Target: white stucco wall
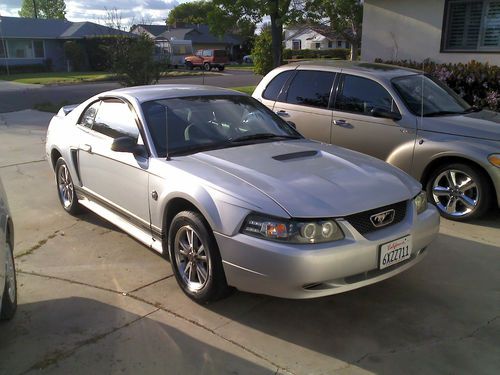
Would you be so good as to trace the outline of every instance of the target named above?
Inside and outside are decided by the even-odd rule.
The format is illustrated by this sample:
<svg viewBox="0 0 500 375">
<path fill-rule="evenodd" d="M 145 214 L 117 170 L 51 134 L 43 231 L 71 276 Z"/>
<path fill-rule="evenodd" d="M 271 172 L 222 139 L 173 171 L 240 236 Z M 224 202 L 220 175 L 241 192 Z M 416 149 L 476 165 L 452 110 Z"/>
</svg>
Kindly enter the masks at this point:
<svg viewBox="0 0 500 375">
<path fill-rule="evenodd" d="M 362 45 L 361 58 L 366 61 L 372 61 L 379 57 L 385 60 L 408 60 L 421 61 L 427 58 L 437 62 L 467 62 L 471 60 L 486 62 L 496 65 L 500 65 L 500 53 L 482 53 L 478 52 L 460 53 L 448 53 L 440 52 L 445 0 L 364 0 Z"/>
<path fill-rule="evenodd" d="M 329 40 L 324 38 L 316 32 L 312 30 L 306 30 L 300 34 L 294 35 L 295 32 L 285 31 L 285 37 L 288 38 L 293 35 L 291 39 L 287 39 L 285 42 L 285 48 L 292 49 L 293 44 L 293 40 L 301 40 L 301 49 L 316 49 L 316 43 L 320 43 L 320 50 L 332 49 L 341 48 L 346 48 L 346 41 L 342 40 L 342 47 L 337 47 L 337 40 L 333 40 L 331 49 L 328 45 Z M 315 38 L 323 39 L 321 40 L 312 40 Z"/>
</svg>

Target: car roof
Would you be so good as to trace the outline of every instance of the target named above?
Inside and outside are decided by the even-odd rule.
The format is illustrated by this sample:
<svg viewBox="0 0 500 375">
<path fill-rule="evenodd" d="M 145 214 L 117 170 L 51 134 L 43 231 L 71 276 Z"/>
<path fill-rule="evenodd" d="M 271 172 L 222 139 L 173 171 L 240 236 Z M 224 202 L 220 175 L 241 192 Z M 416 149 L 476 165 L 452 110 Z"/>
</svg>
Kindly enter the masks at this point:
<svg viewBox="0 0 500 375">
<path fill-rule="evenodd" d="M 326 68 L 342 69 L 343 73 L 356 72 L 362 72 L 371 75 L 378 76 L 382 76 L 388 79 L 411 74 L 418 74 L 422 73 L 421 71 L 392 65 L 359 61 L 329 60 L 313 60 L 309 61 L 303 61 L 292 63 L 286 66 L 294 66 L 294 68 L 301 66 L 307 66 L 307 67 L 320 70 Z"/>
<path fill-rule="evenodd" d="M 118 89 L 105 92 L 99 95 L 99 97 L 111 96 L 116 97 L 132 97 L 141 103 L 154 100 L 174 98 L 196 96 L 227 95 L 231 95 L 246 96 L 246 94 L 236 91 L 213 86 L 199 85 L 175 84 L 161 84 L 159 85 L 137 86 Z"/>
</svg>

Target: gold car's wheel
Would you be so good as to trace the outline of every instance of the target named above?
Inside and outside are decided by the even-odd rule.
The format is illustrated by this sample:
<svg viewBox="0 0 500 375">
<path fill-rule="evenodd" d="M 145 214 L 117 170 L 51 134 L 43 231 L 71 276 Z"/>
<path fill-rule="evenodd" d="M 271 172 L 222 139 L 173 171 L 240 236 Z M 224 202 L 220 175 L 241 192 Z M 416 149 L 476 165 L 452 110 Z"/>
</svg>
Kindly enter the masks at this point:
<svg viewBox="0 0 500 375">
<path fill-rule="evenodd" d="M 14 315 L 17 308 L 17 284 L 16 279 L 14 259 L 12 250 L 9 244 L 7 242 L 6 246 L 7 252 L 6 256 L 5 269 L 5 275 L 6 277 L 4 290 L 2 296 L 2 309 L 0 313 L 0 317 L 2 320 L 7 319 L 11 319 Z"/>
<path fill-rule="evenodd" d="M 442 216 L 452 220 L 466 220 L 481 216 L 489 207 L 490 203 L 490 193 L 486 177 L 480 172 L 464 164 L 453 164 L 438 169 L 433 175 L 429 182 L 427 189 L 431 200 L 439 210 Z"/>
<path fill-rule="evenodd" d="M 190 211 L 184 211 L 177 214 L 172 221 L 169 232 L 168 245 L 172 269 L 177 281 L 183 292 L 198 303 L 205 303 L 217 300 L 227 295 L 230 290 L 227 284 L 218 247 L 209 225 L 199 213 Z"/>
</svg>

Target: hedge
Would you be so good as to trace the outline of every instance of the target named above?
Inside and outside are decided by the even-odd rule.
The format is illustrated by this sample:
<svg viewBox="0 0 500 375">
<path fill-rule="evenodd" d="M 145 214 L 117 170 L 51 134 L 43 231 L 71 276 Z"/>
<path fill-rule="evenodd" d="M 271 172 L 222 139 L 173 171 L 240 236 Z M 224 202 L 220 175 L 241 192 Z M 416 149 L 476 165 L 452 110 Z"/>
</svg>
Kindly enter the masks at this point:
<svg viewBox="0 0 500 375">
<path fill-rule="evenodd" d="M 350 55 L 350 49 L 340 48 L 334 48 L 336 49 L 321 50 L 311 49 L 293 50 L 289 49 L 285 49 L 283 53 L 283 59 L 297 59 L 320 58 L 330 58 L 347 59 Z"/>
<path fill-rule="evenodd" d="M 401 66 L 421 70 L 445 83 L 470 104 L 480 108 L 488 108 L 496 111 L 500 111 L 500 67 L 486 63 L 481 63 L 473 60 L 467 63 L 445 64 L 440 64 L 427 60 L 421 63 L 407 60 L 395 61 L 384 61 L 378 58 L 376 62 Z"/>
<path fill-rule="evenodd" d="M 8 69 L 10 74 L 25 73 L 39 73 L 48 72 L 52 71 L 52 59 L 45 59 L 42 64 L 15 65 L 9 65 Z M 0 66 L 0 74 L 7 74 L 7 66 L 4 64 Z"/>
</svg>

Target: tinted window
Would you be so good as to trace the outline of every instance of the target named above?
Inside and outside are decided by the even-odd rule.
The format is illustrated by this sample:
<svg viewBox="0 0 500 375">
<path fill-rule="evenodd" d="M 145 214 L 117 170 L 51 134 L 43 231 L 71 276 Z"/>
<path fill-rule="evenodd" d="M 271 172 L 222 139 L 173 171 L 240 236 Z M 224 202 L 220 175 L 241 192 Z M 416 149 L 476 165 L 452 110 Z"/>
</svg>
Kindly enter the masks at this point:
<svg viewBox="0 0 500 375">
<path fill-rule="evenodd" d="M 96 131 L 112 138 L 116 138 L 125 136 L 129 136 L 137 139 L 139 135 L 139 132 L 133 115 L 127 104 L 120 101 L 103 101 L 96 115 L 93 128 Z"/>
<path fill-rule="evenodd" d="M 288 91 L 287 102 L 293 104 L 298 104 L 323 108 L 327 109 L 331 90 L 336 73 L 316 71 L 298 71 L 293 80 Z"/>
<path fill-rule="evenodd" d="M 225 50 L 215 50 L 214 52 L 214 56 L 217 57 L 226 57 L 226 55 L 227 55 Z"/>
<path fill-rule="evenodd" d="M 289 78 L 294 72 L 294 70 L 289 70 L 279 74 L 273 79 L 271 81 L 267 86 L 263 93 L 263 98 L 271 100 L 278 100 L 278 97 L 283 87 Z"/>
<path fill-rule="evenodd" d="M 389 111 L 398 112 L 397 108 L 390 94 L 379 84 L 369 79 L 349 75 L 345 75 L 343 82 L 343 86 L 339 95 L 336 100 L 335 107 L 338 110 L 371 115 L 371 109 L 378 108 Z"/>
<path fill-rule="evenodd" d="M 93 127 L 94 121 L 95 118 L 101 102 L 99 101 L 94 103 L 91 106 L 86 109 L 80 119 L 79 124 L 86 127 L 91 128 Z"/>
</svg>

